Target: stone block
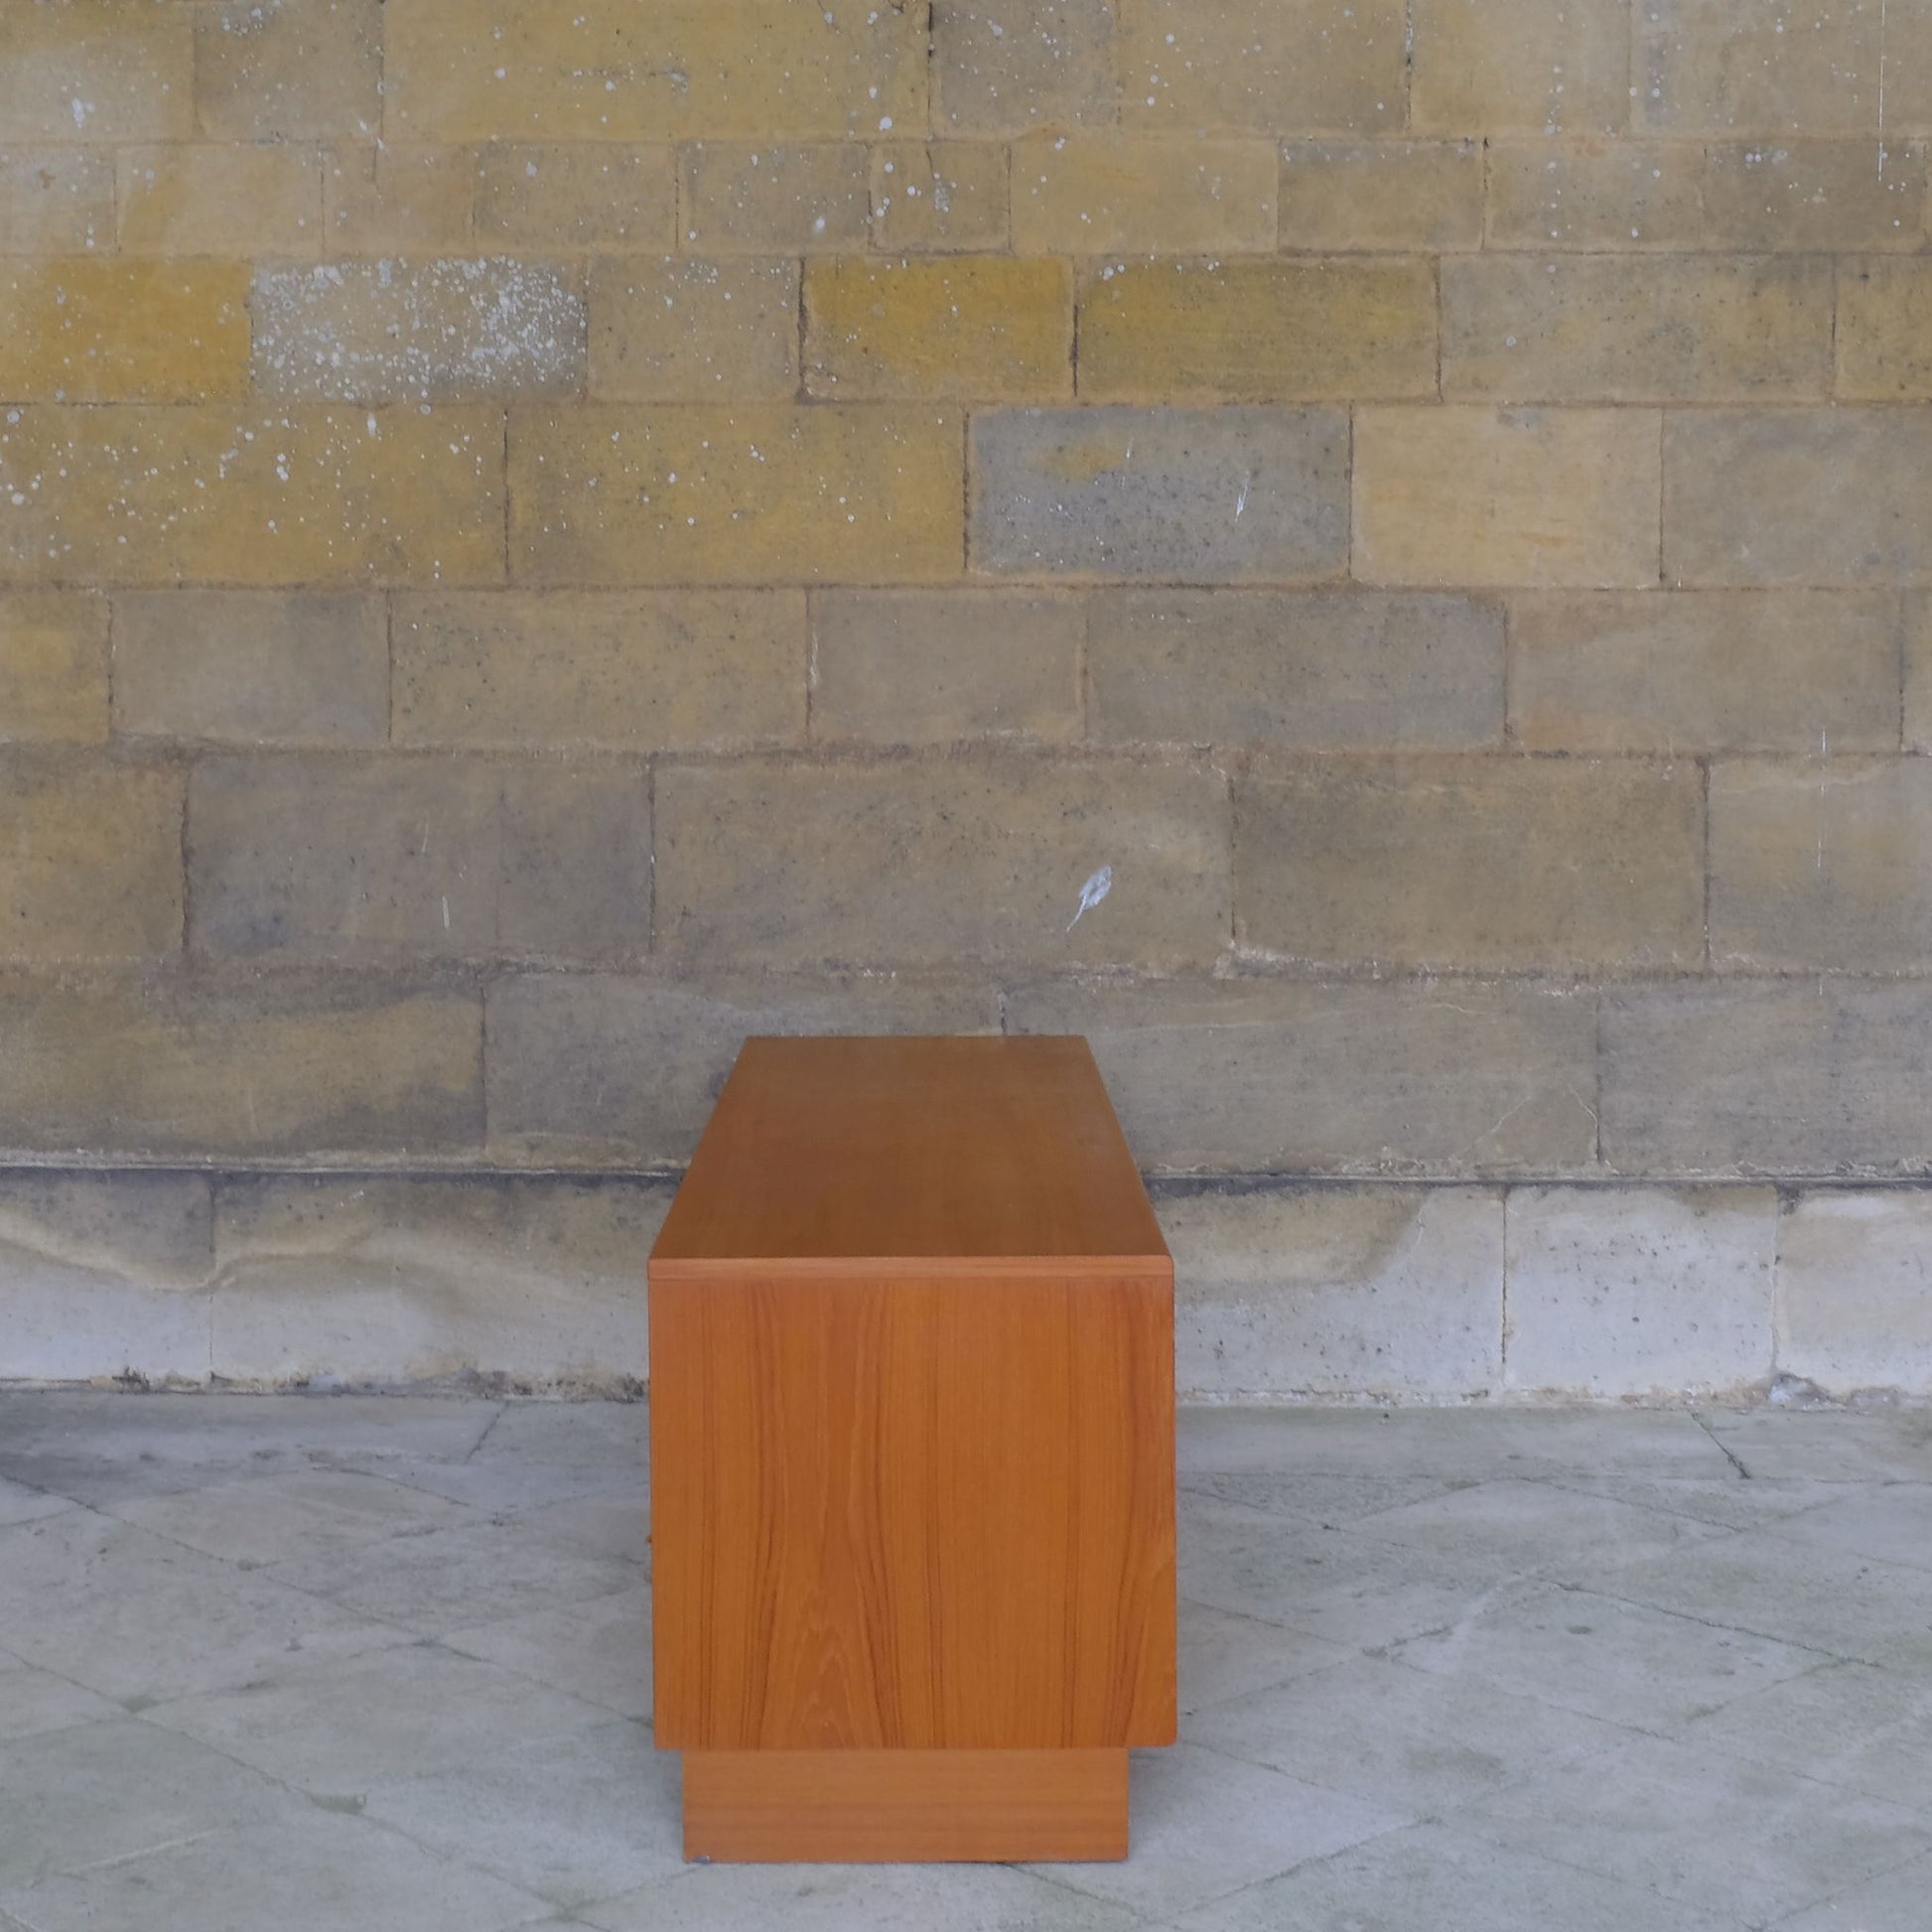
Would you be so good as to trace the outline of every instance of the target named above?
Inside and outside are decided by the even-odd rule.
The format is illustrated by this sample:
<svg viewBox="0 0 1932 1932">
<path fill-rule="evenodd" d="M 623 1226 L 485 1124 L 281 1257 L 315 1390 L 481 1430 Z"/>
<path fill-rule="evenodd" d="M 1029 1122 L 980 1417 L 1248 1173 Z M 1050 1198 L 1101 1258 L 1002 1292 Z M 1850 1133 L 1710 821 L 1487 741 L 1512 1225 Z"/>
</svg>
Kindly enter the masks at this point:
<svg viewBox="0 0 1932 1932">
<path fill-rule="evenodd" d="M 975 570 L 1013 575 L 1301 581 L 1338 578 L 1348 567 L 1347 416 L 1339 410 L 1243 408 L 1208 410 L 1107 408 L 979 412 L 971 423 L 973 494 L 969 551 Z"/>
<path fill-rule="evenodd" d="M 1236 935 L 1241 945 L 1304 963 L 1492 971 L 1684 970 L 1701 966 L 1704 947 L 1703 775 L 1691 764 L 1440 757 L 1310 761 L 1237 784 L 1235 823 Z"/>
<path fill-rule="evenodd" d="M 36 748 L 0 754 L 0 958 L 18 961 L 138 960 L 177 954 L 182 944 L 183 898 L 181 864 L 182 774 L 172 767 L 97 758 L 78 759 Z"/>
<path fill-rule="evenodd" d="M 1123 8 L 1119 55 L 1122 123 L 1179 131 L 1224 127 L 1269 132 L 1370 132 L 1402 126 L 1407 78 L 1407 8 L 1402 0 L 1274 0 L 1269 6 L 1201 6 L 1193 0 L 1131 0 Z"/>
<path fill-rule="evenodd" d="M 117 159 L 117 230 L 119 247 L 124 253 L 177 256 L 313 258 L 320 250 L 323 233 L 323 157 L 318 149 L 281 145 L 246 146 L 183 145 L 120 149 Z"/>
<path fill-rule="evenodd" d="M 1653 753 L 1881 751 L 1897 746 L 1896 602 L 1889 593 L 1778 592 L 1525 592 L 1510 598 L 1510 723 L 1513 739 L 1526 750 L 1580 753 Z"/>
<path fill-rule="evenodd" d="M 648 944 L 650 913 L 650 819 L 646 778 L 640 768 L 605 762 L 575 766 L 449 758 L 352 758 L 295 755 L 204 759 L 192 775 L 188 859 L 192 909 L 190 943 L 198 952 L 240 957 L 302 957 L 360 965 L 409 959 L 529 957 L 613 962 L 642 954 Z"/>
<path fill-rule="evenodd" d="M 629 146 L 601 142 L 560 144 L 506 143 L 484 149 L 475 169 L 475 220 L 478 239 L 513 248 L 638 250 L 659 254 L 676 244 L 676 177 L 674 153 L 668 146 Z"/>
<path fill-rule="evenodd" d="M 790 398 L 799 383 L 799 267 L 794 261 L 661 257 L 604 259 L 590 270 L 590 391 L 600 398 L 644 401 Z"/>
<path fill-rule="evenodd" d="M 330 156 L 324 176 L 324 248 L 333 255 L 375 254 L 448 256 L 472 253 L 473 207 L 479 196 L 479 161 L 472 151 L 430 145 L 379 143 L 339 149 Z M 543 237 L 543 246 L 555 247 L 554 237 Z"/>
<path fill-rule="evenodd" d="M 1600 1109 L 1604 1161 L 1624 1174 L 1745 1174 L 1783 1177 L 1932 1173 L 1932 1119 L 1924 1100 L 1932 1072 L 1932 985 L 1817 978 L 1764 983 L 1686 984 L 1606 991 L 1602 997 Z"/>
<path fill-rule="evenodd" d="M 53 592 L 0 595 L 0 742 L 45 740 L 97 744 L 108 736 L 108 608 L 105 599 L 76 593 Z"/>
<path fill-rule="evenodd" d="M 654 0 L 649 9 L 585 10 L 578 0 L 389 0 L 385 10 L 385 96 L 391 136 L 444 143 L 512 140 L 636 142 L 701 138 L 835 139 L 920 124 L 925 107 L 926 21 L 923 9 L 853 0 L 774 8 L 762 0 Z"/>
<path fill-rule="evenodd" d="M 1932 332 L 1926 325 L 1932 310 L 1932 263 L 1922 259 L 1878 259 L 1839 261 L 1836 343 L 1837 364 L 1836 392 L 1840 397 L 1875 401 L 1932 401 Z"/>
<path fill-rule="evenodd" d="M 996 143 L 963 141 L 886 142 L 873 146 L 870 166 L 872 238 L 878 248 L 893 251 L 998 251 L 1007 247 L 1010 236 L 1010 168 L 1007 148 Z"/>
<path fill-rule="evenodd" d="M 632 583 L 760 583 L 852 579 L 882 583 L 943 580 L 961 574 L 963 544 L 961 430 L 957 416 L 931 408 L 873 405 L 805 406 L 754 403 L 742 405 L 593 406 L 567 410 L 513 410 L 509 434 L 511 492 L 509 535 L 512 576 L 534 583 L 594 586 Z"/>
<path fill-rule="evenodd" d="M 556 1166 L 673 1167 L 688 1161 L 741 1044 L 751 1035 L 990 1033 L 1000 1030 L 996 996 L 987 983 L 954 976 L 922 981 L 890 974 L 756 978 L 726 971 L 695 982 L 589 974 L 507 976 L 487 991 L 489 1147 L 493 1159 Z"/>
<path fill-rule="evenodd" d="M 582 1396 L 634 1394 L 647 1375 L 643 1263 L 674 1190 L 669 1182 L 617 1176 L 577 1179 L 540 1176 L 425 1177 L 261 1175 L 221 1181 L 215 1237 L 219 1284 L 212 1300 L 212 1368 L 223 1381 L 276 1386 L 386 1385 L 427 1381 L 483 1382 Z"/>
<path fill-rule="evenodd" d="M 1024 401 L 1066 399 L 1072 395 L 1073 275 L 1066 262 L 993 256 L 885 260 L 845 257 L 808 262 L 804 276 L 804 384 L 807 395 L 825 399 L 885 400 L 919 397 Z"/>
<path fill-rule="evenodd" d="M 1932 1392 L 1932 1279 L 1927 1278 L 1926 1257 L 1932 1250 L 1932 1194 L 1904 1189 L 1881 1192 L 1823 1190 L 1799 1194 L 1785 1209 L 1779 1232 L 1775 1307 L 1777 1368 L 1839 1397 L 1879 1390 L 1922 1396 Z"/>
<path fill-rule="evenodd" d="M 804 595 L 796 592 L 511 592 L 401 597 L 393 613 L 393 736 L 399 744 L 522 748 L 571 747 L 640 753 L 791 742 L 804 738 L 807 642 Z"/>
<path fill-rule="evenodd" d="M 1395 584 L 1638 586 L 1657 580 L 1659 420 L 1655 411 L 1636 409 L 1509 409 L 1388 406 L 1362 408 L 1355 415 L 1353 470 L 1353 573 L 1363 581 Z"/>
<path fill-rule="evenodd" d="M 349 745 L 381 743 L 389 735 L 389 654 L 387 615 L 379 596 L 185 590 L 126 594 L 114 601 L 114 728 L 127 736 L 255 743 Z"/>
<path fill-rule="evenodd" d="M 386 401 L 445 402 L 494 395 L 565 396 L 582 392 L 587 368 L 586 309 L 577 273 L 546 264 L 498 257 L 417 262 L 351 260 L 291 268 L 259 268 L 251 297 L 253 386 L 264 395 Z"/>
<path fill-rule="evenodd" d="M 139 1383 L 206 1382 L 208 1373 L 209 1280 L 212 1270 L 211 1189 L 206 1175 L 161 1173 L 76 1173 L 16 1171 L 0 1176 L 0 1295 L 8 1313 L 0 1338 L 0 1381 L 53 1382 L 121 1378 Z"/>
<path fill-rule="evenodd" d="M 1415 0 L 1412 23 L 1411 125 L 1420 130 L 1463 134 L 1525 130 L 1549 135 L 1620 130 L 1627 122 L 1630 100 L 1630 8 L 1645 0 L 1578 0 L 1558 8 L 1539 0 Z"/>
<path fill-rule="evenodd" d="M 811 731 L 815 740 L 911 746 L 990 738 L 1068 742 L 1081 736 L 1080 657 L 1086 633 L 1085 606 L 1064 594 L 976 589 L 961 591 L 828 591 L 812 594 Z"/>
<path fill-rule="evenodd" d="M 195 8 L 195 108 L 201 134 L 215 140 L 241 142 L 292 142 L 377 134 L 381 124 L 383 0 L 300 0 L 299 4 L 260 5 L 257 0 L 219 0 Z"/>
<path fill-rule="evenodd" d="M 48 979 L 14 975 L 0 979 L 0 1122 L 7 1153 L 190 1158 L 297 1157 L 308 1162 L 406 1154 L 417 1160 L 481 1148 L 483 1133 L 482 997 L 473 990 L 381 981 L 368 976 L 278 975 L 240 980 L 190 978 Z"/>
<path fill-rule="evenodd" d="M 1932 846 L 1932 761 L 1917 758 L 1832 759 L 1801 761 L 1756 759 L 1719 762 L 1711 773 L 1710 936 L 1712 964 L 1719 970 L 1911 972 L 1922 970 L 1932 942 L 1932 876 L 1923 859 Z"/>
<path fill-rule="evenodd" d="M 1145 969 L 1210 963 L 1225 950 L 1229 927 L 1227 791 L 1222 774 L 1199 766 L 1127 760 L 1068 763 L 1011 755 L 858 764 L 769 761 L 660 766 L 656 773 L 655 947 L 668 957 L 702 966 L 933 968 L 963 962 L 1132 964 Z M 1093 898 L 1104 874 L 1112 889 Z"/>
<path fill-rule="evenodd" d="M 114 161 L 110 152 L 57 147 L 0 149 L 0 254 L 52 255 L 80 254 L 114 245 Z"/>
<path fill-rule="evenodd" d="M 870 165 L 866 148 L 855 143 L 814 145 L 763 145 L 706 142 L 682 151 L 680 197 L 681 244 L 699 253 L 803 254 L 864 249 L 870 228 Z"/>
<path fill-rule="evenodd" d="M 1706 149 L 1702 192 L 1708 245 L 1756 250 L 1913 249 L 1921 246 L 1926 229 L 1927 150 L 1923 142 L 1877 143 L 1874 139 L 1831 140 L 1801 138 L 1754 143 L 1714 143 Z"/>
<path fill-rule="evenodd" d="M 1345 139 L 1289 140 L 1282 146 L 1278 206 L 1278 239 L 1282 249 L 1325 252 L 1463 249 L 1477 247 L 1482 236 L 1483 155 L 1479 142 L 1400 139 L 1350 140 Z"/>
<path fill-rule="evenodd" d="M 1229 1172 L 1452 1178 L 1587 1171 L 1595 1156 L 1595 994 L 1530 982 L 1197 980 L 1132 983 L 1055 981 L 1019 985 L 1007 997 L 1007 1025 L 1013 1033 L 1079 1033 L 1088 1035 L 1137 1160 L 1144 1170 L 1170 1173 Z"/>
<path fill-rule="evenodd" d="M 1451 398 L 1573 402 L 1708 401 L 1822 397 L 1831 390 L 1833 351 L 1833 268 L 1822 258 L 1533 257 L 1489 254 L 1443 263 L 1443 393 Z"/>
<path fill-rule="evenodd" d="M 1666 577 L 1679 585 L 1853 585 L 1932 581 L 1932 524 L 1916 508 L 1932 498 L 1932 411 L 1822 407 L 1758 412 L 1716 410 L 1673 413 L 1664 429 Z"/>
<path fill-rule="evenodd" d="M 1079 387 L 1083 398 L 1164 402 L 1339 400 L 1436 396 L 1438 373 L 1436 275 L 1427 261 L 1307 262 L 1236 260 L 1106 265 L 1083 276 L 1079 307 Z"/>
<path fill-rule="evenodd" d="M 1504 1384 L 1512 1391 L 1602 1401 L 1731 1396 L 1761 1390 L 1770 1377 L 1772 1283 L 1779 1206 L 1772 1189 L 1731 1186 L 1684 1190 L 1651 1187 L 1511 1189 L 1507 1199 L 1507 1296 Z"/>
<path fill-rule="evenodd" d="M 1501 1195 L 1490 1189 L 1449 1187 L 1262 1185 L 1170 1183 L 1156 1189 L 1155 1205 L 1176 1266 L 1176 1380 L 1182 1401 L 1361 1396 L 1455 1399 L 1492 1393 L 1499 1381 L 1503 1277 L 1503 1216 Z"/>
<path fill-rule="evenodd" d="M 1502 743 L 1503 627 L 1501 610 L 1463 597 L 1406 593 L 1139 590 L 1098 593 L 1090 603 L 1087 659 L 1089 734 L 1096 742 L 1274 747 L 1304 751 L 1485 749 Z"/>
<path fill-rule="evenodd" d="M 54 7 L 37 0 L 0 0 L 0 44 L 7 52 L 0 69 L 0 144 L 187 141 L 195 132 L 193 8 L 171 4 L 129 8 L 122 0 L 75 0 Z"/>
<path fill-rule="evenodd" d="M 1116 7 L 1107 0 L 934 0 L 931 10 L 933 124 L 941 132 L 1007 136 L 1037 127 L 1057 128 L 1105 125 L 1114 121 L 1118 91 L 1114 62 Z"/>
<path fill-rule="evenodd" d="M 493 582 L 502 575 L 503 489 L 501 413 L 479 408 L 208 406 L 122 406 L 107 414 L 84 407 L 45 405 L 9 410 L 0 421 L 0 583 L 86 582 L 131 586 L 172 584 L 189 579 L 240 585 Z"/>
<path fill-rule="evenodd" d="M 1904 668 L 1903 685 L 1904 717 L 1904 750 L 1921 752 L 1932 751 L 1932 593 L 1912 592 L 1904 600 Z"/>
<path fill-rule="evenodd" d="M 1275 246 L 1278 158 L 1274 144 L 1257 138 L 1132 138 L 1095 133 L 1030 136 L 1015 144 L 1012 165 L 1012 224 L 1015 250 L 1020 253 L 1209 255 L 1222 252 L 1268 252 Z"/>
<path fill-rule="evenodd" d="M 1689 144 L 1597 136 L 1567 140 L 1513 138 L 1493 141 L 1487 147 L 1485 241 L 1492 248 L 1555 251 L 1619 252 L 1700 246 L 1705 232 L 1702 199 L 1703 148 Z"/>
</svg>

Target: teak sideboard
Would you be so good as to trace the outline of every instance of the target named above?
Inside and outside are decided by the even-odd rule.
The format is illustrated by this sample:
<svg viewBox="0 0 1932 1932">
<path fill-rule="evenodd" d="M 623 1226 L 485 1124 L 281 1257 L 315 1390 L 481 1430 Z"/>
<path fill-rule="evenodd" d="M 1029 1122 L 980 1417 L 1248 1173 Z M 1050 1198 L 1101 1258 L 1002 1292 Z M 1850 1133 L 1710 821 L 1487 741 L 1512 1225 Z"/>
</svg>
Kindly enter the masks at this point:
<svg viewBox="0 0 1932 1932">
<path fill-rule="evenodd" d="M 737 1060 L 648 1263 L 656 1743 L 683 1752 L 685 1854 L 719 1860 L 1081 1860 L 1126 1856 L 1128 1747 L 1172 1743 L 1176 1725 L 1173 1265 L 1089 1050 L 1080 1038 L 752 1038 Z"/>
</svg>

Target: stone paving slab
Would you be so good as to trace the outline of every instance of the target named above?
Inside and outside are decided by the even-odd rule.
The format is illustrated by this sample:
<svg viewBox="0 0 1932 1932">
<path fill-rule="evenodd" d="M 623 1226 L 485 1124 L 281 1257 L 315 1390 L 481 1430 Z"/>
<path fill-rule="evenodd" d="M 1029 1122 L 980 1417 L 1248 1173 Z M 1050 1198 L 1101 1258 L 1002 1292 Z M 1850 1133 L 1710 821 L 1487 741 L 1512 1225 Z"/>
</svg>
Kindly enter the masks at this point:
<svg viewBox="0 0 1932 1932">
<path fill-rule="evenodd" d="M 1124 1865 L 691 1867 L 678 1856 L 676 1759 L 650 1741 L 647 1415 L 642 1406 L 401 1398 L 159 1396 L 0 1392 L 0 1929 L 96 1932 L 508 1932 L 520 1926 L 645 1932 L 1922 1932 L 1932 1883 L 1931 1429 L 1925 1416 L 1799 1412 L 1195 1410 L 1181 1416 L 1181 1746 L 1136 1759 L 1133 1856 Z"/>
</svg>

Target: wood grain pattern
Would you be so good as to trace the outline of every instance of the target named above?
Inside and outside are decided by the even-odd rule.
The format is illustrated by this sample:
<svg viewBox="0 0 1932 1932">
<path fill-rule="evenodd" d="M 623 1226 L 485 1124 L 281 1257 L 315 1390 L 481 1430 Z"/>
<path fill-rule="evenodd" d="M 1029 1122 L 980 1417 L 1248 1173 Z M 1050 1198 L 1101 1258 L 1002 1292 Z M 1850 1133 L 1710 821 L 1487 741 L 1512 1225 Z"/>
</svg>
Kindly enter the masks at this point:
<svg viewBox="0 0 1932 1932">
<path fill-rule="evenodd" d="M 1167 1250 L 1086 1042 L 1078 1037 L 759 1038 L 746 1041 L 651 1256 L 653 1281 L 756 1259 L 804 1273 L 831 1258 L 849 1275 L 865 1262 L 920 1262 L 926 1273 L 974 1273 L 985 1259 L 1067 1259 L 1081 1267 L 1111 1262 L 1105 1272 L 1171 1273 Z"/>
<path fill-rule="evenodd" d="M 1125 1749 L 1024 1750 L 686 1752 L 683 1765 L 685 1857 L 740 1861 L 840 1860 L 1074 1861 L 1122 1859 L 1128 1850 L 1128 1759 Z"/>
<path fill-rule="evenodd" d="M 1172 1288 L 1151 1279 L 903 1280 L 654 1283 L 650 1300 L 656 1732 L 661 1744 L 715 1749 L 1145 1745 L 1172 1741 L 1175 1725 Z"/>
</svg>

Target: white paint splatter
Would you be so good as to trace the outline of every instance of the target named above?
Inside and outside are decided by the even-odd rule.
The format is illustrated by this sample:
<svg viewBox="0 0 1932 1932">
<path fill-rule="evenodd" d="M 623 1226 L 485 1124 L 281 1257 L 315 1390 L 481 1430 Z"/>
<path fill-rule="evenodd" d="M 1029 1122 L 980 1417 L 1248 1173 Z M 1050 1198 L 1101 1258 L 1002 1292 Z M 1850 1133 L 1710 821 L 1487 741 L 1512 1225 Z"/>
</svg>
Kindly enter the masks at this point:
<svg viewBox="0 0 1932 1932">
<path fill-rule="evenodd" d="M 1081 887 L 1078 906 L 1066 929 L 1069 933 L 1084 913 L 1099 904 L 1110 893 L 1114 881 L 1111 865 L 1104 865 L 1087 879 Z"/>
</svg>

